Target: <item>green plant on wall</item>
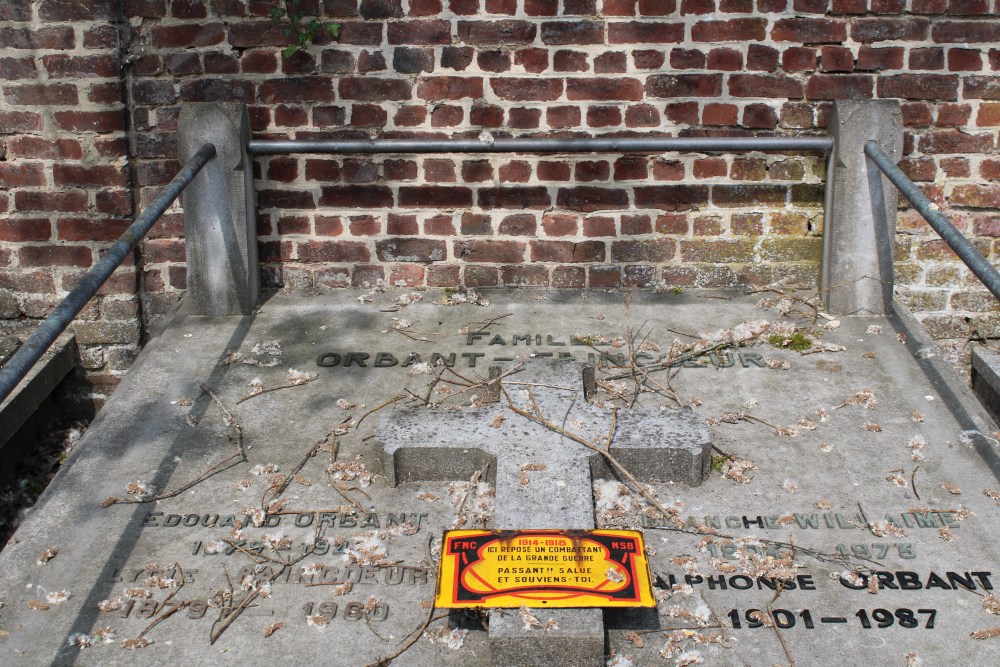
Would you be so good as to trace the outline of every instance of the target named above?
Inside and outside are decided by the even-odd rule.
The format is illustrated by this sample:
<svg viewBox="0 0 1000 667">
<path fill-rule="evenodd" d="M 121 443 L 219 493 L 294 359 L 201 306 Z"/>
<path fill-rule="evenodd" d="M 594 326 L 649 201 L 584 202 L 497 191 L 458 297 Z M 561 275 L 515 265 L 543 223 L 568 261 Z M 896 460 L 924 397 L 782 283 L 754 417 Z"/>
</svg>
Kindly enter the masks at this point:
<svg viewBox="0 0 1000 667">
<path fill-rule="evenodd" d="M 272 7 L 270 14 L 272 21 L 281 25 L 283 34 L 294 42 L 284 49 L 283 53 L 286 58 L 294 56 L 298 51 L 306 48 L 316 40 L 318 36 L 325 32 L 330 34 L 335 40 L 339 35 L 341 28 L 341 23 L 323 23 L 315 16 L 307 14 L 306 10 L 302 8 L 302 0 L 279 0 L 278 4 Z"/>
</svg>

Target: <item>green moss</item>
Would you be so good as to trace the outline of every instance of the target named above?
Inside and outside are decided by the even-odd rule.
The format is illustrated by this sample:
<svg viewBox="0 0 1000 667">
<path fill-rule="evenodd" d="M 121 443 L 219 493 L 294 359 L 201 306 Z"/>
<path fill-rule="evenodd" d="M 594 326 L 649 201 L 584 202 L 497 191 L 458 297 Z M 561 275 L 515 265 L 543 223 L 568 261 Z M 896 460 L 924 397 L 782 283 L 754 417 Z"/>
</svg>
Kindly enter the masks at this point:
<svg viewBox="0 0 1000 667">
<path fill-rule="evenodd" d="M 789 336 L 778 334 L 773 334 L 768 337 L 769 344 L 776 348 L 789 349 L 800 352 L 812 348 L 812 340 L 801 332 L 797 331 Z"/>
<path fill-rule="evenodd" d="M 718 455 L 713 455 L 711 459 L 711 469 L 715 472 L 721 475 L 725 462 L 728 460 L 726 456 Z"/>
<path fill-rule="evenodd" d="M 672 294 L 678 295 L 683 293 L 684 289 L 681 287 L 674 287 L 670 290 Z"/>
</svg>

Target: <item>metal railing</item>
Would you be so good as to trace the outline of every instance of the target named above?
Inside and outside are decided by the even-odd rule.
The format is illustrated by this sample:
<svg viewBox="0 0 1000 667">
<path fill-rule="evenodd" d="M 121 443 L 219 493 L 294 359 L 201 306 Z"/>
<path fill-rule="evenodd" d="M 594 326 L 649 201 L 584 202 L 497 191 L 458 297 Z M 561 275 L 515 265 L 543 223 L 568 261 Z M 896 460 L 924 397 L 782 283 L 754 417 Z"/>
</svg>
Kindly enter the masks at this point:
<svg viewBox="0 0 1000 667">
<path fill-rule="evenodd" d="M 345 153 L 364 154 L 387 153 L 518 153 L 659 152 L 716 152 L 795 151 L 824 152 L 833 149 L 833 139 L 828 137 L 610 137 L 534 138 L 496 138 L 487 134 L 477 139 L 451 139 L 445 138 L 395 139 L 273 140 L 251 140 L 247 142 L 247 151 L 252 154 L 271 155 L 294 153 Z"/>
<path fill-rule="evenodd" d="M 163 189 L 160 194 L 136 219 L 34 332 L 0 370 L 0 404 L 4 401 L 53 343 L 110 277 L 121 263 L 193 179 L 216 153 L 214 145 L 206 143 Z"/>
<path fill-rule="evenodd" d="M 980 280 L 993 295 L 1000 300 L 1000 274 L 974 246 L 936 207 L 923 193 L 915 183 L 910 179 L 890 159 L 876 142 L 870 141 L 865 144 L 865 154 L 893 184 L 902 195 L 908 200 L 927 222 Z"/>
</svg>

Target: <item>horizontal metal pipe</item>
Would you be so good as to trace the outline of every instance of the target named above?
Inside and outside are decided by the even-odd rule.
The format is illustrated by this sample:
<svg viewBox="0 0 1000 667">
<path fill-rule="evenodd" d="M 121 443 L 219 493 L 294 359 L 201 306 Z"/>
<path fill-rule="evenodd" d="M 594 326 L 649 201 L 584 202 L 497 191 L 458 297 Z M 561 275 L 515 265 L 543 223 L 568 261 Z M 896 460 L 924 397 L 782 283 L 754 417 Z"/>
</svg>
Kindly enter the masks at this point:
<svg viewBox="0 0 1000 667">
<path fill-rule="evenodd" d="M 890 159 L 876 142 L 870 141 L 865 144 L 865 152 L 868 157 L 889 179 L 898 190 L 914 207 L 996 298 L 1000 299 L 1000 274 L 959 230 L 943 215 L 934 206 L 914 182 L 907 177 Z"/>
<path fill-rule="evenodd" d="M 373 154 L 378 153 L 410 154 L 419 153 L 586 153 L 675 152 L 827 151 L 833 148 L 833 138 L 821 136 L 802 137 L 684 137 L 550 138 L 428 139 L 259 140 L 250 140 L 247 144 L 248 152 L 260 155 L 300 153 Z"/>
<path fill-rule="evenodd" d="M 136 219 L 130 226 L 42 323 L 0 370 L 0 404 L 4 401 L 52 344 L 102 286 L 131 251 L 204 166 L 217 153 L 213 144 L 205 144 L 165 187 L 157 198 Z"/>
</svg>

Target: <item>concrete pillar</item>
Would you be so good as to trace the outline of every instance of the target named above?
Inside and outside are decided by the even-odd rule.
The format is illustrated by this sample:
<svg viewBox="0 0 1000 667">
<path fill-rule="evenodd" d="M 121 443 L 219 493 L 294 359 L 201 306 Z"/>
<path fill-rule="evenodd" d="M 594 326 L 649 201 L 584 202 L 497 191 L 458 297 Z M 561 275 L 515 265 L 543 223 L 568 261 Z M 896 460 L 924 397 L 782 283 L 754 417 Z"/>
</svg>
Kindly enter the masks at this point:
<svg viewBox="0 0 1000 667">
<path fill-rule="evenodd" d="M 180 161 L 187 161 L 205 143 L 212 143 L 218 152 L 183 193 L 187 265 L 187 287 L 190 312 L 198 315 L 217 316 L 250 314 L 256 304 L 259 292 L 259 275 L 255 218 L 252 162 L 246 151 L 246 143 L 251 133 L 246 106 L 240 103 L 187 104 L 182 108 L 179 121 L 178 148 Z"/>
<path fill-rule="evenodd" d="M 836 102 L 829 123 L 830 132 L 835 140 L 832 173 L 827 174 L 827 207 L 821 285 L 822 297 L 830 312 L 837 314 L 885 314 L 891 310 L 893 287 L 893 255 L 897 196 L 895 189 L 864 153 L 864 144 L 871 140 L 878 142 L 887 155 L 897 162 L 901 158 L 903 140 L 901 112 L 898 102 L 891 100 L 851 100 Z"/>
</svg>

